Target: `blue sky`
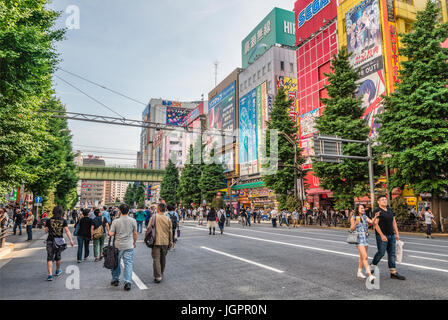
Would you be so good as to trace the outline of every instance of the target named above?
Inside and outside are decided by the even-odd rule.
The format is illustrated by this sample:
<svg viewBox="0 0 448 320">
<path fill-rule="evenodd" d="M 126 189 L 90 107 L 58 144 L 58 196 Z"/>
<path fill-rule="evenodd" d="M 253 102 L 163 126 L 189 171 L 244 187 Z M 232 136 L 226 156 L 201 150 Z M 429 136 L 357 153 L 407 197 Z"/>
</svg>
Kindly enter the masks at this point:
<svg viewBox="0 0 448 320">
<path fill-rule="evenodd" d="M 80 9 L 80 29 L 68 30 L 64 41 L 56 44 L 61 60 L 60 67 L 146 103 L 152 98 L 161 98 L 184 101 L 200 100 L 202 93 L 206 97 L 214 85 L 214 62 L 219 61 L 218 82 L 236 68 L 241 66 L 241 40 L 275 7 L 293 10 L 294 0 L 163 0 L 58 0 L 50 4 L 51 8 L 63 12 L 56 27 L 64 27 L 69 15 L 65 12 L 68 6 L 75 5 Z M 108 164 L 132 164 L 136 161 L 112 159 L 106 157 L 134 158 L 139 148 L 139 128 L 126 127 L 75 121 L 68 121 L 73 135 L 74 147 L 92 154 L 103 155 Z M 127 118 L 140 119 L 144 106 L 140 105 L 85 82 L 58 70 L 56 74 L 99 100 Z M 91 100 L 55 77 L 55 91 L 70 112 L 75 112 L 115 116 L 110 111 Z M 120 154 L 112 155 L 113 150 L 105 148 L 117 148 Z"/>
</svg>

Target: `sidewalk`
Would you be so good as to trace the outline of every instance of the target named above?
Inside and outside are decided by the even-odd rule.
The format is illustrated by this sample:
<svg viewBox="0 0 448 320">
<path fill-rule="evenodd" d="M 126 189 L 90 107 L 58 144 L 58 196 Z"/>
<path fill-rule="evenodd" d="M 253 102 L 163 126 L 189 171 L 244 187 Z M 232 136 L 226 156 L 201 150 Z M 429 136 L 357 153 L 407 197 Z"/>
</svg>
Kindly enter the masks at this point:
<svg viewBox="0 0 448 320">
<path fill-rule="evenodd" d="M 8 231 L 8 234 L 6 238 L 6 242 L 4 248 L 0 248 L 0 259 L 2 259 L 13 252 L 15 250 L 22 250 L 27 248 L 37 241 L 42 241 L 46 239 L 46 235 L 43 229 L 36 229 L 38 228 L 33 229 L 33 241 L 26 241 L 27 237 L 26 232 L 23 232 L 21 236 L 17 234 L 18 235 L 13 235 L 11 226 Z"/>
</svg>

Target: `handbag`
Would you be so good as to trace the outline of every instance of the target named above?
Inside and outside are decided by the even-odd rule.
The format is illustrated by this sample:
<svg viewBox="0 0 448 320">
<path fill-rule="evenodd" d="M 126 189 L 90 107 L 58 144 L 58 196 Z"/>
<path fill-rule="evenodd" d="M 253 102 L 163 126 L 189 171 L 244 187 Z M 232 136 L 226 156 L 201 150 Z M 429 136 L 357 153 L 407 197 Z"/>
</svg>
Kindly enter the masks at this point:
<svg viewBox="0 0 448 320">
<path fill-rule="evenodd" d="M 403 254 L 403 250 L 404 242 L 400 240 L 396 242 L 396 262 L 397 264 L 401 264 L 402 262 Z"/>
<path fill-rule="evenodd" d="M 107 246 L 103 248 L 104 264 L 104 268 L 108 269 L 113 270 L 118 266 L 118 249 L 113 245 L 111 247 L 111 236 L 109 239 L 108 246 Z M 114 239 L 113 243 L 115 242 L 115 237 L 114 235 Z"/>
<path fill-rule="evenodd" d="M 149 248 L 153 248 L 155 243 L 155 239 L 156 231 L 155 223 L 157 214 L 156 213 L 153 217 L 152 221 L 147 230 L 145 236 L 144 241 L 145 243 Z"/>
<path fill-rule="evenodd" d="M 66 249 L 67 245 L 64 238 L 54 238 L 53 242 L 53 246 L 55 250 L 64 251 Z"/>
<path fill-rule="evenodd" d="M 102 217 L 101 224 L 98 228 L 94 229 L 93 233 L 92 235 L 95 240 L 101 239 L 104 233 L 103 225 L 104 221 L 104 217 L 103 219 Z"/>
<path fill-rule="evenodd" d="M 352 244 L 359 244 L 358 237 L 358 232 L 349 230 L 347 238 L 347 243 Z"/>
</svg>

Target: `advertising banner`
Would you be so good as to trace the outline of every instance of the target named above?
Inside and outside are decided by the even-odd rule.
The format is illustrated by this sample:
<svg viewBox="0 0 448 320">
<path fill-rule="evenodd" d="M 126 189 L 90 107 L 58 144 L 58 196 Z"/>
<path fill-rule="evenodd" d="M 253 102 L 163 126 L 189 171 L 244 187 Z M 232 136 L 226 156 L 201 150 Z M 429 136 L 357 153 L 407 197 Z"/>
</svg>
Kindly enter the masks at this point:
<svg viewBox="0 0 448 320">
<path fill-rule="evenodd" d="M 302 115 L 301 114 L 300 124 L 300 128 L 301 132 L 300 136 L 303 138 L 307 137 L 311 135 L 317 131 L 315 128 L 315 122 L 317 118 L 318 118 L 320 114 L 319 112 L 319 108 L 316 109 L 311 111 Z"/>
<path fill-rule="evenodd" d="M 234 162 L 235 154 L 233 150 L 231 151 L 226 151 L 226 153 L 221 155 L 220 158 L 220 160 L 222 164 L 224 169 L 224 173 L 231 172 L 235 170 L 235 160 Z"/>
<path fill-rule="evenodd" d="M 256 88 L 240 99 L 239 116 L 240 131 L 239 132 L 239 153 L 240 171 L 241 175 L 246 175 L 256 173 L 258 172 L 257 132 L 257 89 Z"/>
<path fill-rule="evenodd" d="M 188 115 L 188 114 L 192 111 L 188 109 L 169 107 L 167 107 L 166 114 L 166 124 L 176 126 L 183 126 Z"/>
<path fill-rule="evenodd" d="M 376 119 L 377 115 L 382 109 L 380 103 L 382 99 L 381 96 L 386 92 L 382 51 L 382 39 L 379 4 L 378 0 L 365 0 L 348 12 L 346 16 L 347 52 L 353 54 L 349 59 L 352 66 L 359 69 L 361 74 L 360 85 L 358 90 L 357 97 L 362 99 L 363 103 L 362 105 L 365 110 L 363 117 L 368 123 L 371 129 L 370 135 L 376 138 L 378 126 Z"/>
<path fill-rule="evenodd" d="M 312 157 L 315 155 L 314 150 L 314 141 L 312 137 L 308 137 L 310 138 L 302 139 L 300 141 L 300 147 L 302 150 L 302 156 L 305 160 L 303 167 L 304 169 L 308 169 L 311 167 L 312 163 Z"/>
<path fill-rule="evenodd" d="M 209 129 L 222 130 L 231 133 L 233 132 L 235 125 L 235 98 L 236 100 L 235 81 L 225 89 L 212 99 L 209 103 L 209 110 L 208 115 L 209 125 Z"/>
</svg>

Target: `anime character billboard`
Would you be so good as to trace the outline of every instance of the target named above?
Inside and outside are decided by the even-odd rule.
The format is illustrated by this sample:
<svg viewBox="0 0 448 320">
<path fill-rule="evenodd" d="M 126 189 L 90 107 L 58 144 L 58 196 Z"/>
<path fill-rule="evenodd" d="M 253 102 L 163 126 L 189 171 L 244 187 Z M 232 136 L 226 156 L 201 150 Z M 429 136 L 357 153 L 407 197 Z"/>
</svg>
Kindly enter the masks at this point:
<svg viewBox="0 0 448 320">
<path fill-rule="evenodd" d="M 239 134 L 239 158 L 241 175 L 253 174 L 258 172 L 257 135 L 257 89 L 256 88 L 240 99 L 239 125 L 240 129 Z"/>
<path fill-rule="evenodd" d="M 382 95 L 386 93 L 385 79 L 384 74 L 384 60 L 382 54 L 382 38 L 380 18 L 380 12 L 378 0 L 365 0 L 348 12 L 346 16 L 347 52 L 352 55 L 349 58 L 351 65 L 359 70 L 361 78 L 359 82 L 357 97 L 363 100 L 362 106 L 365 110 L 363 116 L 371 129 L 370 135 L 376 138 L 379 125 L 376 120 L 377 116 L 383 108 L 381 107 Z"/>
</svg>

